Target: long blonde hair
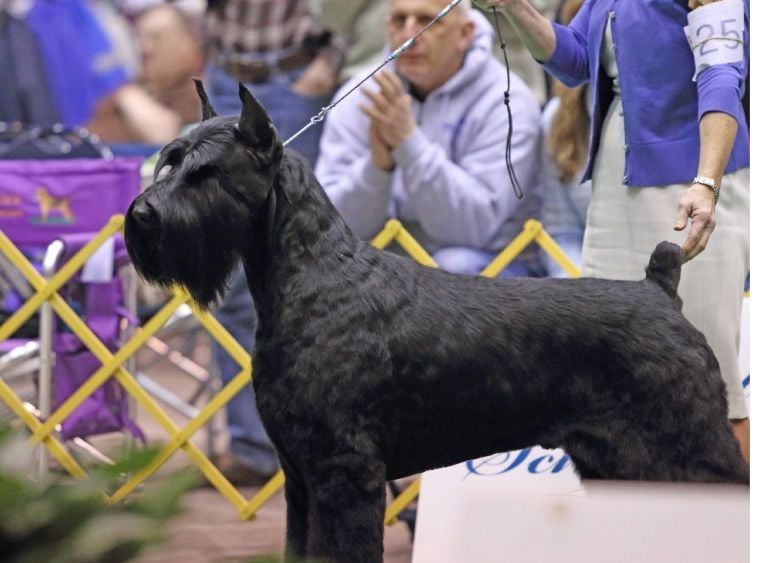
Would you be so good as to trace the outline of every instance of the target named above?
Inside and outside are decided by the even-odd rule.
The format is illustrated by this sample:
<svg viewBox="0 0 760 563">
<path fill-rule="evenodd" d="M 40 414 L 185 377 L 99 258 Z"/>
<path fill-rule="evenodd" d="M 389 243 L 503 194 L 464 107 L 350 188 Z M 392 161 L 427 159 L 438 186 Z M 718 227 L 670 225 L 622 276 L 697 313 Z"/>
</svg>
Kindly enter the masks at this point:
<svg viewBox="0 0 760 563">
<path fill-rule="evenodd" d="M 552 159 L 558 170 L 560 181 L 564 184 L 568 184 L 574 179 L 586 162 L 589 148 L 589 139 L 590 117 L 586 101 L 587 85 L 573 88 L 568 87 L 553 78 L 552 93 L 559 101 L 559 106 L 550 124 L 547 139 L 547 146 Z M 562 5 L 558 18 L 558 22 L 567 25 L 583 4 L 583 0 L 566 0 Z"/>
</svg>

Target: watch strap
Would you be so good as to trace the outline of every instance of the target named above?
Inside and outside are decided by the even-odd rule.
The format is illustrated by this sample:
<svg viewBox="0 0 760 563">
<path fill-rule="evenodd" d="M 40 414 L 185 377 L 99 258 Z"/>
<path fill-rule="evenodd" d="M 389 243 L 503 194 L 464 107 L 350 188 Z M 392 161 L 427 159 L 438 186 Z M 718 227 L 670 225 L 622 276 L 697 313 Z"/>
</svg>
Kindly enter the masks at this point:
<svg viewBox="0 0 760 563">
<path fill-rule="evenodd" d="M 713 192 L 715 197 L 715 203 L 717 204 L 719 196 L 720 191 L 720 187 L 718 183 L 712 178 L 707 176 L 699 175 L 693 179 L 692 183 L 703 185 L 710 188 Z"/>
</svg>

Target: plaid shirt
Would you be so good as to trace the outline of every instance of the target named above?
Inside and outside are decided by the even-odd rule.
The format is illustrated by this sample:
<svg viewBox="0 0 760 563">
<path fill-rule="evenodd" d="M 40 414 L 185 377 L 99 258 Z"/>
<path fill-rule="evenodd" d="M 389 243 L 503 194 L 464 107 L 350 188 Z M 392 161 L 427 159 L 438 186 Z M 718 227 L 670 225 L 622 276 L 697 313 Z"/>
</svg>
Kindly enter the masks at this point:
<svg viewBox="0 0 760 563">
<path fill-rule="evenodd" d="M 349 44 L 347 36 L 333 33 L 327 41 L 320 43 L 320 39 L 326 36 L 329 32 L 308 9 L 309 0 L 210 0 L 206 21 L 206 34 L 212 54 L 230 56 L 255 53 L 262 54 L 306 46 L 315 42 L 319 43 L 318 52 L 327 57 L 337 71 L 343 63 Z"/>
</svg>

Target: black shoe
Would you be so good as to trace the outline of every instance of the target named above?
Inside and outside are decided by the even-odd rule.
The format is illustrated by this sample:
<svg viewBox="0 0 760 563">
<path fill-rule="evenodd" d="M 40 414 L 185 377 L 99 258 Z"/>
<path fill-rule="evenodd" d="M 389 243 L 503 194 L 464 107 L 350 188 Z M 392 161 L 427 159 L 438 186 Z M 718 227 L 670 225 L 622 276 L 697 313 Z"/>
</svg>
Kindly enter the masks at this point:
<svg viewBox="0 0 760 563">
<path fill-rule="evenodd" d="M 221 454 L 212 456 L 211 455 L 210 459 L 223 475 L 235 486 L 260 487 L 267 483 L 276 473 L 267 473 L 259 471 L 251 466 L 238 456 L 229 450 Z"/>
</svg>

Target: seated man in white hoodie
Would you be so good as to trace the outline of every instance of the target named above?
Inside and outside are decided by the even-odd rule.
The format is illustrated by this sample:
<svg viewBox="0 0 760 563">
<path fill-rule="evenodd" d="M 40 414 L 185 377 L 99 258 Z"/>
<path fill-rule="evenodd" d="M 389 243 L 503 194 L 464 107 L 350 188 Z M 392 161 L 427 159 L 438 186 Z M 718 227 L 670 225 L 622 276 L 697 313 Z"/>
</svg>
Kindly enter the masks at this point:
<svg viewBox="0 0 760 563">
<path fill-rule="evenodd" d="M 510 104 L 513 118 L 512 163 L 525 195 L 518 200 L 508 176 L 505 155 L 508 115 L 503 101 L 507 82 L 506 69 L 492 55 L 493 30 L 487 20 L 464 0 L 395 60 L 395 67 L 380 72 L 355 95 L 350 96 L 327 117 L 315 173 L 332 201 L 357 235 L 370 240 L 390 218 L 398 218 L 442 268 L 459 273 L 478 274 L 521 230 L 526 219 L 539 217 L 542 196 L 540 107 L 527 86 L 516 75 L 511 75 Z M 447 0 L 390 0 L 387 22 L 388 47 L 393 50 L 415 34 L 446 6 Z M 527 249 L 502 274 L 510 277 L 544 275 L 534 248 Z M 361 71 L 336 94 L 339 98 L 371 70 Z"/>
</svg>

